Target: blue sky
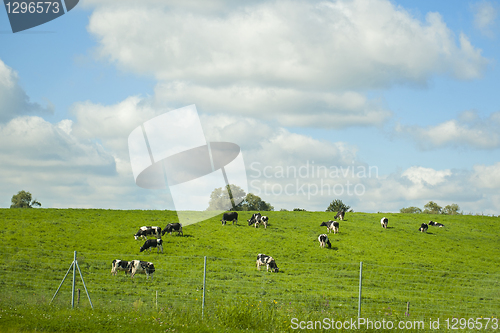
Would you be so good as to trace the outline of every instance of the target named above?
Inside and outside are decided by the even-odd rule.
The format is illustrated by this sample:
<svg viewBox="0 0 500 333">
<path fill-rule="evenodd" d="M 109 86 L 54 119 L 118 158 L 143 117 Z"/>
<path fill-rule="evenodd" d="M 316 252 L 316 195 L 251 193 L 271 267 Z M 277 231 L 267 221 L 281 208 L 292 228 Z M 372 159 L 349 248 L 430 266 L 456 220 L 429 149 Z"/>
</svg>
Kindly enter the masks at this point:
<svg viewBox="0 0 500 333">
<path fill-rule="evenodd" d="M 500 215 L 500 160 L 500 116 L 498 59 L 499 55 L 499 1 L 314 1 L 232 2 L 220 0 L 201 6 L 191 1 L 121 1 L 119 6 L 113 1 L 82 0 L 75 9 L 55 20 L 29 30 L 12 34 L 6 12 L 0 9 L 0 184 L 0 207 L 10 207 L 10 197 L 22 189 L 31 191 L 45 207 L 85 207 L 131 209 L 174 209 L 169 191 L 147 191 L 134 185 L 126 141 L 131 131 L 142 123 L 169 110 L 196 104 L 208 140 L 239 143 L 248 171 L 250 190 L 278 208 L 324 210 L 333 199 L 339 198 L 359 212 L 395 211 L 408 206 L 422 206 L 432 200 L 443 206 L 457 202 L 463 211 Z M 258 178 L 248 169 L 252 163 L 276 171 L 286 167 L 323 166 L 330 169 L 376 167 L 378 176 L 312 177 L 306 178 L 280 177 Z M 348 194 L 348 184 L 358 184 L 358 194 Z M 291 194 L 282 193 L 286 186 L 298 190 Z M 209 205 L 199 202 L 199 210 Z"/>
</svg>

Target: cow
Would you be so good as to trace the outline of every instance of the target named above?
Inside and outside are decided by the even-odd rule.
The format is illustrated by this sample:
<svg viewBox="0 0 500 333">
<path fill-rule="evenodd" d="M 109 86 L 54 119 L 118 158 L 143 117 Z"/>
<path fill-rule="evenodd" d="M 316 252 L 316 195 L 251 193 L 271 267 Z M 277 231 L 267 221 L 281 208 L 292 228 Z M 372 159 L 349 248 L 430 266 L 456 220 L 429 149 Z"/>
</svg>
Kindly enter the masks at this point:
<svg viewBox="0 0 500 333">
<path fill-rule="evenodd" d="M 322 234 L 318 236 L 318 240 L 320 244 L 320 247 L 323 248 L 324 248 L 326 244 L 329 247 L 327 248 L 331 248 L 331 244 L 326 234 Z"/>
<path fill-rule="evenodd" d="M 429 221 L 428 225 L 431 226 L 440 227 L 444 227 L 444 224 L 439 223 L 431 221 Z"/>
<path fill-rule="evenodd" d="M 279 270 L 275 262 L 274 258 L 271 257 L 264 254 L 258 254 L 256 263 L 258 270 L 260 270 L 260 266 L 266 265 L 267 269 L 267 271 L 268 273 L 270 268 L 271 268 L 271 272 L 273 272 L 277 273 Z"/>
<path fill-rule="evenodd" d="M 427 232 L 428 228 L 428 225 L 426 223 L 422 223 L 420 228 L 419 229 L 420 232 Z"/>
<path fill-rule="evenodd" d="M 163 248 L 162 243 L 163 243 L 162 239 L 148 239 L 140 249 L 140 252 L 142 252 L 146 250 L 150 250 L 152 248 L 156 247 L 157 249 L 157 253 L 159 253 L 160 249 L 163 254 Z"/>
<path fill-rule="evenodd" d="M 235 222 L 238 223 L 238 213 L 236 212 L 228 212 L 223 214 L 223 217 L 221 221 L 222 223 L 222 225 L 226 225 L 227 220 L 228 221 L 232 221 L 233 226 Z"/>
<path fill-rule="evenodd" d="M 267 230 L 267 227 L 269 219 L 267 216 L 262 216 L 260 220 L 260 224 L 261 222 Z M 257 224 L 256 225 L 257 227 Z"/>
<path fill-rule="evenodd" d="M 330 220 L 327 222 L 322 222 L 320 226 L 326 226 L 329 233 L 331 233 L 331 231 L 334 231 L 334 235 L 335 234 L 339 232 L 339 222 Z"/>
<path fill-rule="evenodd" d="M 179 236 L 181 233 L 183 236 L 182 225 L 181 223 L 170 223 L 163 229 L 162 234 L 163 236 L 165 233 L 169 233 L 171 235 L 173 231 L 177 231 Z"/>
<path fill-rule="evenodd" d="M 340 210 L 336 215 L 334 218 L 334 219 L 338 219 L 342 221 L 343 221 L 345 214 L 345 210 Z"/>
<path fill-rule="evenodd" d="M 126 274 L 131 272 L 131 262 L 117 259 L 112 261 L 112 266 L 111 273 L 112 275 L 116 275 L 117 273 L 117 271 L 124 271 L 125 273 Z"/>
<path fill-rule="evenodd" d="M 267 216 L 263 216 L 259 213 L 256 213 L 252 215 L 251 219 L 248 220 L 248 224 L 249 226 L 253 224 L 256 229 L 261 223 L 267 230 L 267 227 L 269 219 Z"/>
<path fill-rule="evenodd" d="M 136 241 L 139 237 L 147 240 L 147 236 L 153 236 L 157 238 L 161 238 L 162 233 L 162 229 L 160 227 L 154 226 L 142 226 L 134 236 L 134 237 Z"/>
<path fill-rule="evenodd" d="M 247 221 L 249 226 L 253 225 L 251 224 L 256 224 L 255 227 L 257 227 L 258 223 L 260 223 L 262 216 L 260 212 L 258 213 L 254 213 L 250 219 L 248 220 Z"/>
<path fill-rule="evenodd" d="M 148 279 L 150 275 L 152 279 L 153 277 L 153 273 L 155 272 L 155 268 L 153 263 L 144 261 L 136 260 L 132 260 L 131 263 L 131 278 L 133 278 L 136 273 L 145 274 L 146 274 L 147 278 Z"/>
<path fill-rule="evenodd" d="M 384 217 L 381 219 L 381 225 L 385 230 L 387 227 L 388 223 L 388 219 Z"/>
</svg>

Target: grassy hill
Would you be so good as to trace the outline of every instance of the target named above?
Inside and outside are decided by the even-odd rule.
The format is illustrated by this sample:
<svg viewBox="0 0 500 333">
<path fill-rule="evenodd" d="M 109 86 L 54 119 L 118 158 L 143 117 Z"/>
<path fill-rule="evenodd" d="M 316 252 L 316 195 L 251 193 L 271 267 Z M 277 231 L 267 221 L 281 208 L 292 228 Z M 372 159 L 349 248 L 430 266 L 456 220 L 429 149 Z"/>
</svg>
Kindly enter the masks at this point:
<svg viewBox="0 0 500 333">
<path fill-rule="evenodd" d="M 147 331 L 174 329 L 178 331 L 209 332 L 248 330 L 259 331 L 294 331 L 290 328 L 292 317 L 302 321 L 320 321 L 327 317 L 337 320 L 357 318 L 360 266 L 363 261 L 361 317 L 377 320 L 424 320 L 427 326 L 430 318 L 440 318 L 442 329 L 445 318 L 497 318 L 500 307 L 500 219 L 491 217 L 414 214 L 382 214 L 348 213 L 345 221 L 340 221 L 340 234 L 329 234 L 332 249 L 320 249 L 317 236 L 327 231 L 320 223 L 333 218 L 334 214 L 321 212 L 266 212 L 271 222 L 267 229 L 249 227 L 246 222 L 252 212 L 240 212 L 239 224 L 222 226 L 219 217 L 184 227 L 184 236 L 164 235 L 164 253 L 138 253 L 143 241 L 135 241 L 133 235 L 143 225 L 165 226 L 178 219 L 173 211 L 130 211 L 79 209 L 0 209 L 0 292 L 0 330 L 96 331 L 121 330 L 134 332 L 139 324 Z M 91 310 L 79 277 L 76 288 L 81 289 L 81 299 L 77 309 L 69 310 L 72 273 L 68 276 L 52 306 L 48 304 L 73 260 L 73 251 L 77 251 L 77 260 L 96 310 Z M 117 276 L 110 276 L 112 259 L 152 261 L 157 269 L 152 281 L 140 274 L 132 280 L 121 271 Z M 274 274 L 256 270 L 255 263 L 257 253 L 265 253 L 275 258 L 281 272 Z M 420 224 L 431 220 L 445 224 L 444 228 L 429 227 L 428 233 L 417 232 Z M 205 255 L 207 262 L 204 320 L 201 319 L 203 284 L 203 268 Z M 388 229 L 381 228 L 380 219 L 384 216 L 390 220 Z M 407 301 L 410 307 L 407 315 Z"/>
</svg>

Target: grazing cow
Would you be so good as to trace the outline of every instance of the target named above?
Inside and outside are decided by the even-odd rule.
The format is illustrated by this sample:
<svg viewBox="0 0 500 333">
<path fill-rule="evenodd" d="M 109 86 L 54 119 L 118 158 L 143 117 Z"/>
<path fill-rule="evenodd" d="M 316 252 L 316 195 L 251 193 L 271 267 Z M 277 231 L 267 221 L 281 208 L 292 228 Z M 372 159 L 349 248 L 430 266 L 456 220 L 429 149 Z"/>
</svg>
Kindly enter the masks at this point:
<svg viewBox="0 0 500 333">
<path fill-rule="evenodd" d="M 345 215 L 345 211 L 343 210 L 342 210 L 338 212 L 334 218 L 343 221 Z"/>
<path fill-rule="evenodd" d="M 387 227 L 388 223 L 388 219 L 384 217 L 381 219 L 381 225 L 385 230 Z"/>
<path fill-rule="evenodd" d="M 131 263 L 131 278 L 133 278 L 136 273 L 145 274 L 146 274 L 147 278 L 148 279 L 150 275 L 152 279 L 153 278 L 153 274 L 155 271 L 154 263 L 137 260 L 132 260 Z"/>
<path fill-rule="evenodd" d="M 161 238 L 162 233 L 162 229 L 160 227 L 154 226 L 144 226 L 139 229 L 139 230 L 134 236 L 135 240 L 136 240 L 140 237 L 147 240 L 147 236 L 153 236 L 157 238 Z"/>
<path fill-rule="evenodd" d="M 226 225 L 227 220 L 228 221 L 232 221 L 233 222 L 232 224 L 234 225 L 235 221 L 237 225 L 238 219 L 238 213 L 236 212 L 228 212 L 223 214 L 223 217 L 221 221 L 222 223 L 222 225 Z"/>
<path fill-rule="evenodd" d="M 163 254 L 163 250 L 162 243 L 163 243 L 162 239 L 148 239 L 150 240 L 146 240 L 146 241 L 142 247 L 140 248 L 140 252 L 142 252 L 146 250 L 151 250 L 149 249 L 157 247 L 157 253 L 159 253 L 160 249 Z"/>
<path fill-rule="evenodd" d="M 334 235 L 335 234 L 339 232 L 339 222 L 330 220 L 327 222 L 321 222 L 323 223 L 319 226 L 326 226 L 329 233 L 331 233 L 331 231 L 334 231 Z"/>
<path fill-rule="evenodd" d="M 269 219 L 267 216 L 262 216 L 260 220 L 260 224 L 261 222 L 267 230 L 267 227 Z M 257 227 L 257 222 L 256 225 Z"/>
<path fill-rule="evenodd" d="M 320 236 L 319 234 L 318 240 L 320 243 L 320 247 L 323 248 L 326 246 L 324 245 L 328 245 L 328 248 L 331 248 L 331 244 L 326 234 L 321 234 Z"/>
<path fill-rule="evenodd" d="M 277 273 L 279 270 L 273 258 L 264 254 L 258 254 L 256 263 L 258 270 L 260 270 L 260 266 L 266 265 L 267 269 L 267 272 L 269 272 L 269 268 L 271 268 L 271 272 L 273 272 Z"/>
<path fill-rule="evenodd" d="M 173 231 L 177 231 L 179 236 L 181 233 L 183 236 L 182 225 L 181 223 L 170 223 L 163 229 L 162 234 L 163 236 L 165 233 L 169 233 L 171 235 Z"/>
<path fill-rule="evenodd" d="M 117 271 L 124 271 L 125 273 L 126 274 L 131 272 L 131 262 L 117 259 L 112 261 L 112 266 L 111 273 L 112 275 L 116 275 L 117 273 Z"/>
<path fill-rule="evenodd" d="M 419 231 L 423 232 L 427 232 L 428 228 L 428 225 L 426 223 L 422 223 L 420 229 L 419 227 Z"/>
<path fill-rule="evenodd" d="M 254 223 L 256 228 L 259 222 L 260 223 L 262 216 L 260 212 L 258 213 L 254 213 L 250 219 L 248 220 L 247 221 L 249 226 L 253 225 Z"/>
<path fill-rule="evenodd" d="M 263 216 L 259 213 L 255 214 L 254 213 L 250 220 L 248 220 L 248 222 L 249 226 L 253 224 L 256 229 L 261 223 L 267 230 L 267 227 L 269 219 L 267 216 Z"/>
<path fill-rule="evenodd" d="M 444 224 L 439 223 L 431 221 L 430 220 L 428 224 L 429 226 L 444 227 Z"/>
</svg>

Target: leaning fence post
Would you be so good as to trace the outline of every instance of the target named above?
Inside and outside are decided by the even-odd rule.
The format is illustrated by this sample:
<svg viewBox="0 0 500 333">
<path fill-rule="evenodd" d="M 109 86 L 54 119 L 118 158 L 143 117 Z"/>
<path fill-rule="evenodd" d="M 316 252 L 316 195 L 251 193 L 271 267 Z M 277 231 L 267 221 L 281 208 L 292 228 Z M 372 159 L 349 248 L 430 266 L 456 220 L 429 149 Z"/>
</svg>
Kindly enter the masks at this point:
<svg viewBox="0 0 500 333">
<path fill-rule="evenodd" d="M 361 316 L 361 311 L 362 289 L 362 270 L 363 264 L 364 263 L 360 262 L 360 267 L 359 284 L 359 288 L 358 305 L 358 318 L 362 317 Z"/>
<path fill-rule="evenodd" d="M 202 319 L 203 321 L 204 313 L 205 300 L 206 282 L 206 268 L 207 258 L 208 257 L 204 256 L 204 268 L 203 285 L 203 289 L 202 306 Z"/>
</svg>

